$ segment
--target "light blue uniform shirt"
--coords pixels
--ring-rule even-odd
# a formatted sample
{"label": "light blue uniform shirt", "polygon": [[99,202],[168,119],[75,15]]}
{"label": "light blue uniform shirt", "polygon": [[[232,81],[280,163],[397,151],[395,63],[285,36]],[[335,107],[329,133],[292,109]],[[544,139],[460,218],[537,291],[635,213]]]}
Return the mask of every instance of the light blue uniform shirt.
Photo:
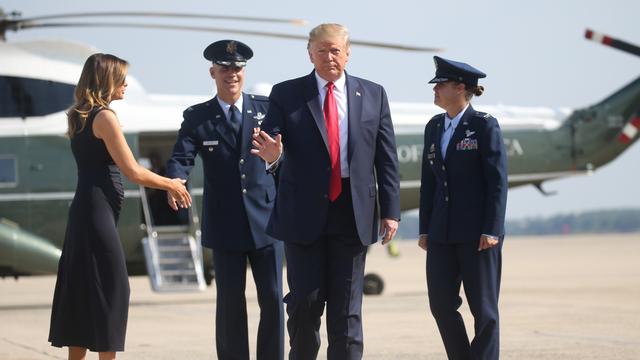
{"label": "light blue uniform shirt", "polygon": [[461,111],[451,120],[445,111],[444,131],[441,138],[441,149],[442,155],[443,161],[446,156],[447,148],[451,138],[455,131],[455,129],[459,123],[461,118],[468,108],[469,104],[467,104],[462,111]]}

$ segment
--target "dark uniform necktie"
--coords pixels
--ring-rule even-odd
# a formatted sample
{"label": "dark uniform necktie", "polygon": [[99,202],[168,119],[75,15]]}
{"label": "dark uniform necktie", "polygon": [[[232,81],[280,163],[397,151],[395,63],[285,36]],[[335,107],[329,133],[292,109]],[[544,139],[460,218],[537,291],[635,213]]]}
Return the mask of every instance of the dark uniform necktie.
{"label": "dark uniform necktie", "polygon": [[449,119],[448,125],[446,120],[445,118],[445,128],[442,135],[441,142],[441,149],[442,159],[444,160],[446,156],[447,148],[453,134],[453,121]]}
{"label": "dark uniform necktie", "polygon": [[240,112],[237,109],[235,105],[231,105],[229,111],[229,118],[230,124],[232,128],[234,131],[235,136],[238,138],[240,137],[240,133],[242,120],[240,116]]}
{"label": "dark uniform necktie", "polygon": [[327,89],[323,109],[327,130],[327,134],[331,167],[331,171],[329,185],[329,198],[331,202],[335,201],[341,192],[341,174],[340,151],[340,147],[339,120],[337,106],[333,90],[335,86],[333,82],[330,82],[326,84]]}

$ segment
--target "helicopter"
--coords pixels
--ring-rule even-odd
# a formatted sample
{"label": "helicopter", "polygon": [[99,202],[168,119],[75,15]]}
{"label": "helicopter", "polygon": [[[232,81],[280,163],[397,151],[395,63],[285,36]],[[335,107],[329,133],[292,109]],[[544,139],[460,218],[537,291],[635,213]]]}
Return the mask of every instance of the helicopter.
{"label": "helicopter", "polygon": [[[66,111],[73,99],[73,91],[85,59],[97,50],[89,46],[62,40],[6,41],[6,31],[53,27],[115,26],[107,22],[62,22],[58,19],[94,16],[171,16],[165,13],[110,13],[63,14],[24,19],[17,14],[1,15],[0,24],[0,68],[0,230],[0,276],[51,274],[56,272],[64,235],[68,208],[74,196],[76,169],[66,136]],[[637,141],[640,124],[640,76],[596,104],[578,110],[501,106],[481,106],[481,110],[492,114],[500,121],[508,157],[510,187],[532,185],[548,196],[542,184],[549,180],[592,172],[613,160]],[[202,167],[199,163],[189,181],[195,206],[178,214],[170,214],[161,193],[128,183],[118,226],[130,275],[149,274],[154,291],[168,291],[203,288],[211,279],[211,255],[199,247],[200,234],[198,204],[202,199],[203,184]],[[112,104],[120,118],[125,136],[134,154],[142,164],[159,173],[170,155],[182,117],[182,110],[192,104],[204,101],[206,97],[196,97],[147,94],[134,75],[128,75],[127,101]],[[428,119],[441,111],[435,105],[391,102],[401,177],[401,210],[418,208],[424,125]],[[305,36],[253,31],[159,24],[117,23],[117,26],[145,27],[195,31],[213,31],[304,40]],[[588,30],[585,37],[635,55],[640,55],[640,47]],[[440,49],[352,40],[353,46],[368,46],[404,51],[434,52]],[[299,20],[249,18],[250,21],[281,21],[299,23]],[[210,15],[176,14],[181,17]]]}

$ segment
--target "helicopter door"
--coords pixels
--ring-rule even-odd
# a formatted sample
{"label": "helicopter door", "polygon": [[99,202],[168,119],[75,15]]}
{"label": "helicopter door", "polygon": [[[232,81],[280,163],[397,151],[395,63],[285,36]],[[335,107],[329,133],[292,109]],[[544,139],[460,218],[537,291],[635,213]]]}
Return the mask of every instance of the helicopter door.
{"label": "helicopter door", "polygon": [[[206,290],[206,285],[204,275],[202,249],[200,241],[200,227],[195,198],[191,208],[174,211],[168,205],[165,191],[147,188],[140,185],[139,189],[143,215],[147,236],[142,240],[147,269],[153,290],[160,292],[168,292]],[[166,159],[158,155],[167,151],[140,151],[142,156],[139,161],[141,165],[163,176],[163,170],[157,165],[166,163]],[[143,138],[141,137],[141,150],[143,150]]]}

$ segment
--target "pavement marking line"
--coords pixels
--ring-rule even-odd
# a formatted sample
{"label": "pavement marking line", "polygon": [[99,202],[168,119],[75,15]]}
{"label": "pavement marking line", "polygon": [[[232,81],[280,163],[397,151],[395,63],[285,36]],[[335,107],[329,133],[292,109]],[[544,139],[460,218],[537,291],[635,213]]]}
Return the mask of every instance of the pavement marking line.
{"label": "pavement marking line", "polygon": [[8,339],[6,338],[2,338],[3,341],[10,344],[32,352],[38,354],[43,355],[49,358],[54,359],[59,359],[64,360],[67,358],[65,357],[61,357],[54,355],[48,353],[44,351],[42,351],[34,347],[16,342]]}
{"label": "pavement marking line", "polygon": [[51,308],[51,304],[52,303],[48,302],[45,304],[35,304],[13,305],[0,305],[0,312],[6,311],[25,310],[40,310],[49,309]]}
{"label": "pavement marking line", "polygon": [[589,342],[597,342],[606,343],[612,345],[640,345],[640,341],[628,340],[624,340],[602,336],[600,337],[592,336],[576,335],[565,333],[552,333],[548,332],[534,331],[534,334],[545,337],[570,339],[577,340],[581,340]]}
{"label": "pavement marking line", "polygon": [[[153,306],[178,305],[187,305],[208,304],[212,303],[211,299],[208,298],[204,299],[188,299],[166,300],[161,299],[149,301],[130,301],[129,307],[135,307],[142,306],[140,307]],[[51,309],[51,301],[46,303],[14,305],[0,305],[0,312],[6,311],[27,310],[42,310]],[[252,298],[247,297],[248,300],[257,300]],[[214,297],[213,302],[216,302]]]}

